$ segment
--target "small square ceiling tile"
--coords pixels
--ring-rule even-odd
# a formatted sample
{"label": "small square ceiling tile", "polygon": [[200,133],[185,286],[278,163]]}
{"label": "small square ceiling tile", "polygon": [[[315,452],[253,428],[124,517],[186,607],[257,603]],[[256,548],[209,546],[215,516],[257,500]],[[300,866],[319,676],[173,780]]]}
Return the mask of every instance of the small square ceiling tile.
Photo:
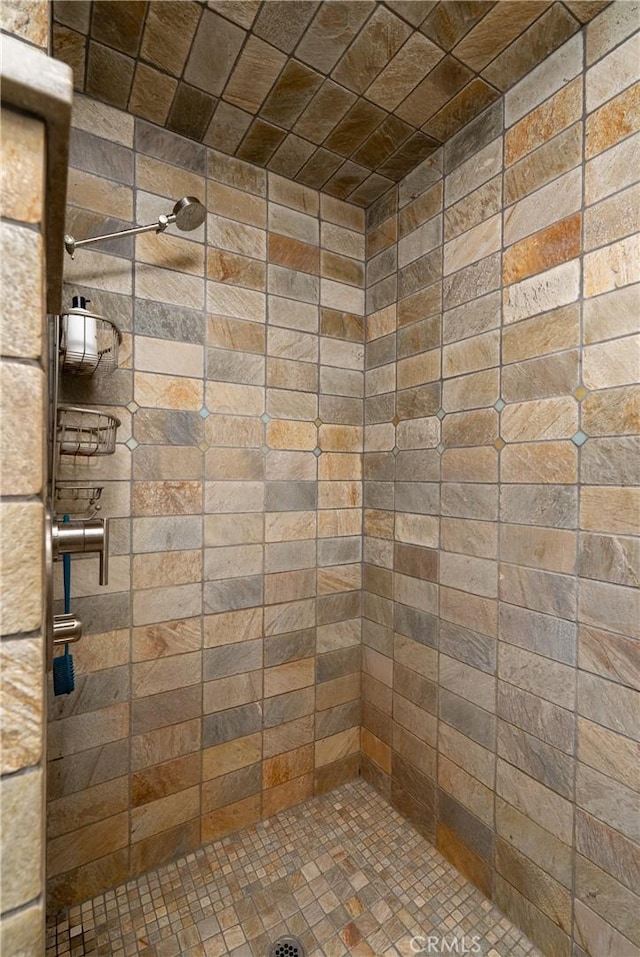
{"label": "small square ceiling tile", "polygon": [[204,92],[183,82],[179,83],[167,123],[168,129],[187,137],[198,140],[202,139],[207,129],[216,103],[215,98]]}
{"label": "small square ceiling tile", "polygon": [[213,148],[229,154],[234,154],[251,123],[252,115],[220,100],[204,137],[204,143]]}
{"label": "small square ceiling tile", "polygon": [[91,37],[130,56],[135,56],[138,52],[144,24],[147,6],[146,0],[120,0],[116,3],[106,0],[95,0],[92,10],[91,27]]}
{"label": "small square ceiling tile", "polygon": [[381,5],[367,22],[358,35],[352,42],[333,72],[333,79],[358,93],[363,93],[411,34],[411,29],[406,23]]}
{"label": "small square ceiling tile", "polygon": [[374,173],[349,195],[348,200],[360,206],[366,207],[394,185],[392,181],[376,173]]}
{"label": "small square ceiling tile", "polygon": [[138,62],[136,68],[129,104],[129,111],[135,115],[162,126],[167,119],[178,83],[176,79],[158,71],[144,63]]}
{"label": "small square ceiling tile", "polygon": [[355,94],[327,79],[318,91],[294,127],[294,132],[317,144],[322,143],[349,110],[356,100]]}
{"label": "small square ceiling tile", "polygon": [[502,91],[506,91],[580,29],[580,25],[562,4],[555,3],[520,36],[509,45],[482,73],[484,78]]}
{"label": "small square ceiling tile", "polygon": [[495,5],[493,1],[483,0],[445,0],[436,6],[423,22],[420,29],[443,50],[448,51]]}
{"label": "small square ceiling tile", "polygon": [[256,113],[272,87],[287,59],[286,55],[257,37],[249,36],[225,89],[223,99],[249,112]]}
{"label": "small square ceiling tile", "polygon": [[371,170],[361,166],[349,160],[347,160],[323,187],[323,191],[339,199],[343,199],[347,196],[370,175]]}
{"label": "small square ceiling tile", "polygon": [[376,5],[372,2],[357,0],[340,0],[340,2],[322,3],[296,49],[296,57],[324,73],[329,73]]}
{"label": "small square ceiling tile", "polygon": [[298,0],[294,3],[289,0],[269,0],[268,4],[264,3],[261,11],[253,26],[253,32],[258,36],[287,53],[291,53],[299,40],[320,3],[306,0]]}
{"label": "small square ceiling tile", "polygon": [[305,165],[296,176],[296,181],[300,182],[314,189],[319,189],[332,175],[342,163],[343,158],[323,148],[318,148]]}
{"label": "small square ceiling tile", "polygon": [[120,109],[125,109],[128,102],[134,71],[134,60],[110,48],[92,41],[89,44],[86,89],[87,94]]}
{"label": "small square ceiling tile", "polygon": [[401,48],[366,91],[366,97],[386,110],[392,111],[405,98],[445,54],[421,33],[414,33]]}
{"label": "small square ceiling tile", "polygon": [[238,56],[247,35],[244,30],[213,12],[205,9],[200,22],[184,73],[185,82],[220,97]]}
{"label": "small square ceiling tile", "polygon": [[248,30],[251,27],[254,21],[260,6],[260,0],[208,0],[208,7],[218,12],[228,19]]}
{"label": "small square ceiling tile", "polygon": [[466,84],[472,79],[473,75],[472,71],[452,57],[447,56],[439,62],[394,112],[413,126],[421,126],[440,109]]}
{"label": "small square ceiling tile", "polygon": [[265,166],[286,135],[284,131],[265,122],[258,117],[253,122],[236,153],[237,157],[260,166]]}
{"label": "small square ceiling tile", "polygon": [[368,136],[380,123],[384,119],[386,114],[376,106],[363,99],[358,99],[352,108],[327,138],[324,144],[326,148],[339,153],[346,157],[350,156],[364,141]]}
{"label": "small square ceiling tile", "polygon": [[500,93],[479,77],[476,77],[448,102],[421,127],[423,131],[437,140],[444,142],[458,131],[493,102],[499,98]]}
{"label": "small square ceiling tile", "polygon": [[520,2],[498,3],[457,43],[452,52],[460,60],[475,71],[480,71],[522,33],[549,5],[548,0],[520,0]]}
{"label": "small square ceiling tile", "polygon": [[384,0],[387,6],[410,23],[413,27],[418,27],[424,20],[437,4],[439,0]]}
{"label": "small square ceiling tile", "polygon": [[260,114],[263,118],[287,129],[291,129],[302,112],[323,82],[323,76],[305,65],[294,60],[289,60],[283,70],[262,107]]}
{"label": "small square ceiling tile", "polygon": [[91,5],[90,0],[54,0],[53,7],[53,16],[55,20],[64,25],[81,33],[88,34],[91,10]]}
{"label": "small square ceiling tile", "polygon": [[278,148],[268,164],[269,169],[283,176],[293,179],[315,150],[315,145],[302,138],[290,133]]}
{"label": "small square ceiling tile", "polygon": [[202,12],[202,7],[197,3],[190,0],[165,0],[161,3],[154,2],[150,3],[145,24],[140,53],[141,58],[176,76],[181,76]]}
{"label": "small square ceiling tile", "polygon": [[360,148],[353,155],[353,159],[373,170],[379,166],[408,139],[411,133],[415,132],[413,128],[391,113],[374,131]]}
{"label": "small square ceiling tile", "polygon": [[421,132],[415,132],[400,148],[379,167],[378,171],[381,175],[397,181],[401,179],[416,166],[439,148],[439,143]]}

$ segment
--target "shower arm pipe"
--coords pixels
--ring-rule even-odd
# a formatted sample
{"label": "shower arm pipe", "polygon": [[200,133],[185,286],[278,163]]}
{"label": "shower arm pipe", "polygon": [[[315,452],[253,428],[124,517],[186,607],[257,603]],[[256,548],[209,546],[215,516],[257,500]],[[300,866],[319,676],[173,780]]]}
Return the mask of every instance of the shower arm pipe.
{"label": "shower arm pipe", "polygon": [[166,230],[168,226],[176,222],[177,217],[174,213],[167,215],[160,215],[156,223],[124,229],[116,232],[101,235],[81,240],[76,240],[72,235],[65,235],[64,240],[65,248],[73,259],[76,248],[100,241],[110,240],[110,239],[141,234],[153,231],[160,233]]}

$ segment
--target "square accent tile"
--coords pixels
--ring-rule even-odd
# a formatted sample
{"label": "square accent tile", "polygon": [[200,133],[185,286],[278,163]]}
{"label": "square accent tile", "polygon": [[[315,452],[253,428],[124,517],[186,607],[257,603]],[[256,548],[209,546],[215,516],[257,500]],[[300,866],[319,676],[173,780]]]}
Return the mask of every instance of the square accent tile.
{"label": "square accent tile", "polygon": [[444,409],[441,408],[437,410],[436,415],[436,416],[441,420],[445,419],[446,413]]}
{"label": "square accent tile", "polygon": [[209,442],[203,441],[198,444],[198,448],[203,452],[208,450],[210,446],[209,446]]}
{"label": "square accent tile", "polygon": [[315,423],[316,427],[320,427],[323,423],[323,420],[319,417],[314,420],[314,425]]}
{"label": "square accent tile", "polygon": [[140,408],[138,404],[134,401],[133,400],[127,404],[126,407],[127,408],[129,412],[134,413]]}
{"label": "square accent tile", "polygon": [[579,430],[571,437],[571,441],[578,447],[582,446],[587,440],[590,437],[581,430]]}
{"label": "square accent tile", "polygon": [[313,449],[313,454],[317,457],[319,457],[322,453],[322,449],[321,449],[318,447],[317,447]]}
{"label": "square accent tile", "polygon": [[202,419],[207,419],[210,415],[211,413],[205,408],[207,407],[204,407],[199,410],[199,415],[200,415]]}
{"label": "square accent tile", "polygon": [[504,409],[506,404],[502,398],[500,398],[495,402],[494,407],[494,409],[500,412]]}
{"label": "square accent tile", "polygon": [[397,446],[394,446],[392,450],[391,450],[394,457],[396,457],[398,454],[400,450],[399,449]]}
{"label": "square accent tile", "polygon": [[124,443],[132,452],[138,447],[139,443],[135,438],[131,437]]}
{"label": "square accent tile", "polygon": [[270,417],[266,412],[261,415],[261,421],[265,424],[266,424],[270,421]]}
{"label": "square accent tile", "polygon": [[445,451],[446,447],[441,441],[436,447],[436,451],[441,454]]}
{"label": "square accent tile", "polygon": [[401,421],[398,415],[393,415],[395,416],[391,419],[391,423],[395,426],[397,426],[400,422]]}
{"label": "square accent tile", "polygon": [[587,395],[588,391],[585,387],[581,385],[581,386],[577,387],[573,394],[578,401],[582,401]]}
{"label": "square accent tile", "polygon": [[500,451],[505,447],[506,443],[501,437],[497,438],[493,444],[495,448],[499,451]]}

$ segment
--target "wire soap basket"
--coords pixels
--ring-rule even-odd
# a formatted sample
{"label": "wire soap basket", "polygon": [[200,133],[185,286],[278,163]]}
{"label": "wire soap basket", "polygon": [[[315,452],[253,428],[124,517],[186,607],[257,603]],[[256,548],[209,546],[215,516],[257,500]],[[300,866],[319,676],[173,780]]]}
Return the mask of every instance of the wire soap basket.
{"label": "wire soap basket", "polygon": [[101,509],[100,500],[105,486],[86,483],[77,484],[67,483],[57,483],[55,489],[55,510],[57,515],[68,515],[74,519],[91,519]]}
{"label": "wire soap basket", "polygon": [[[62,316],[60,349],[62,357],[62,372],[79,376],[91,376],[108,374],[117,368],[118,360],[118,348],[122,341],[122,336],[117,326],[109,320],[90,312],[84,307],[88,301],[80,297],[74,297],[74,307]],[[75,306],[76,301],[80,302],[82,306]]]}
{"label": "wire soap basket", "polygon": [[59,405],[57,412],[57,441],[60,454],[86,457],[113,454],[115,449],[117,430],[121,423],[117,417],[102,411],[65,405]]}

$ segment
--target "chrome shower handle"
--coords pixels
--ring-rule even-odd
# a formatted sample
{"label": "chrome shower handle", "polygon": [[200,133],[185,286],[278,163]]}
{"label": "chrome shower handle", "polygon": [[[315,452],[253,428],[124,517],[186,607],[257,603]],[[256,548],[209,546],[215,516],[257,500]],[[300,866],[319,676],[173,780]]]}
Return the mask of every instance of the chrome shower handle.
{"label": "chrome shower handle", "polygon": [[52,524],[52,545],[53,559],[58,560],[63,554],[92,553],[98,553],[100,562],[99,569],[99,585],[108,585],[108,577],[109,519],[91,519],[83,521],[61,522],[54,520]]}

